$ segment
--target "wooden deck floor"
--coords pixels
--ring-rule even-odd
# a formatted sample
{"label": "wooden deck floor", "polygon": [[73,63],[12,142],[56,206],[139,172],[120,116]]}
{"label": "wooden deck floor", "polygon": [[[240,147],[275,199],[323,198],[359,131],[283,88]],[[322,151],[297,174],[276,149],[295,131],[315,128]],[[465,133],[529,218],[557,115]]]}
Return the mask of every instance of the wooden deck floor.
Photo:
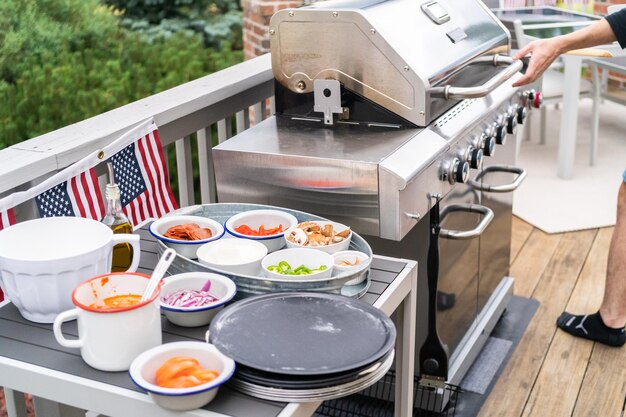
{"label": "wooden deck floor", "polygon": [[507,366],[480,412],[479,417],[501,416],[506,417],[622,417],[626,393],[626,348],[611,348],[592,342],[572,337],[556,328],[555,320],[564,309],[574,313],[596,312],[602,299],[608,250],[613,228],[605,228],[549,235],[514,217],[511,265],[511,274],[515,279],[515,294],[539,300],[540,306]]}

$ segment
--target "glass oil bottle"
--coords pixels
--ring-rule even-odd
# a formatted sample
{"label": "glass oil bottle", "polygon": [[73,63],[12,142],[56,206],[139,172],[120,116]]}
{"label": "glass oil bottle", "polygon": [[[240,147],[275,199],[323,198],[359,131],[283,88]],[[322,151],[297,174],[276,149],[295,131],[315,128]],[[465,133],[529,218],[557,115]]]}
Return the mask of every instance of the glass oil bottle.
{"label": "glass oil bottle", "polygon": [[[122,210],[119,187],[115,182],[114,172],[112,163],[108,161],[107,166],[108,168],[109,182],[106,186],[105,195],[107,203],[106,213],[101,222],[110,227],[115,234],[119,233],[128,234],[133,233],[133,228],[130,222]],[[128,243],[119,243],[113,247],[112,256],[112,272],[120,272],[127,271],[131,264],[133,256],[133,247]]]}

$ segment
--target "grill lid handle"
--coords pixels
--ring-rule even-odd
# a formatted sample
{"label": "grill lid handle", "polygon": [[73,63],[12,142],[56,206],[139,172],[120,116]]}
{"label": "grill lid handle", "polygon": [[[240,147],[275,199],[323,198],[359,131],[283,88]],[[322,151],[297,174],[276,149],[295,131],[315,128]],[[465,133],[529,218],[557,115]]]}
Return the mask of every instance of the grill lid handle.
{"label": "grill lid handle", "polygon": [[482,85],[470,87],[455,87],[449,84],[442,87],[434,87],[430,89],[431,97],[441,97],[445,99],[466,99],[483,97],[487,95],[518,72],[522,70],[525,63],[521,60],[514,60],[510,57],[496,54],[492,57],[481,57],[471,63],[484,63],[486,60],[492,62],[494,66],[508,65],[505,69],[497,74]]}
{"label": "grill lid handle", "polygon": [[442,222],[445,216],[453,212],[464,212],[477,213],[483,216],[480,222],[474,229],[463,231],[444,229],[440,229],[439,237],[454,240],[464,240],[476,238],[482,234],[494,218],[494,213],[490,208],[476,204],[450,204],[441,209],[440,216]]}

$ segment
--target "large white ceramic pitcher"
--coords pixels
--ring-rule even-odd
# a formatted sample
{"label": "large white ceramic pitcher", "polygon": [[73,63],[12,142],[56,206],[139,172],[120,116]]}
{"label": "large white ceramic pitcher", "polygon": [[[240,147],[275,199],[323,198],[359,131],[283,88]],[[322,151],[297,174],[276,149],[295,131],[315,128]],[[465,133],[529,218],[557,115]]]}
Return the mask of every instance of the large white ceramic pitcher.
{"label": "large white ceramic pitcher", "polygon": [[114,234],[109,227],[95,220],[76,217],[49,217],[19,223],[0,231],[0,283],[4,292],[27,320],[43,323],[52,323],[57,314],[73,307],[71,296],[73,290],[79,283],[88,279],[111,271],[112,249],[116,244],[126,242],[133,246],[133,259],[128,272],[135,272],[139,264],[140,254],[139,236],[131,234]]}

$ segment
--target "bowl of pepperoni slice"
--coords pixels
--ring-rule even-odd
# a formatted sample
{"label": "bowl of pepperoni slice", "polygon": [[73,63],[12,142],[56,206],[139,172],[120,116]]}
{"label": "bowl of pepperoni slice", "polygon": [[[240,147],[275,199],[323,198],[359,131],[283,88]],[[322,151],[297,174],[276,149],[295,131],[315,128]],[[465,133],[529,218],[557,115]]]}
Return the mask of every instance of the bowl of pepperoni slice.
{"label": "bowl of pepperoni slice", "polygon": [[156,238],[161,241],[167,246],[173,248],[180,255],[192,259],[197,259],[197,249],[207,243],[220,239],[224,234],[224,228],[222,224],[212,219],[200,216],[182,215],[165,216],[153,222],[149,227],[150,233]]}

